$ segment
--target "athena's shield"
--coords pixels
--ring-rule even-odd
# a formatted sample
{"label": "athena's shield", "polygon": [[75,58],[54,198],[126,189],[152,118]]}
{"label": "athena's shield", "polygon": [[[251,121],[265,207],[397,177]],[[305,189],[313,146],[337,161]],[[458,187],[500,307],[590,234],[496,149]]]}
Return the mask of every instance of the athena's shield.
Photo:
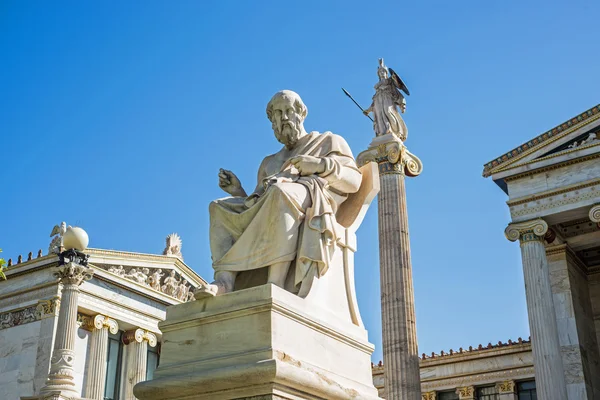
{"label": "athena's shield", "polygon": [[402,91],[407,95],[411,95],[407,87],[400,77],[398,76],[392,68],[388,68],[392,79],[398,89]]}

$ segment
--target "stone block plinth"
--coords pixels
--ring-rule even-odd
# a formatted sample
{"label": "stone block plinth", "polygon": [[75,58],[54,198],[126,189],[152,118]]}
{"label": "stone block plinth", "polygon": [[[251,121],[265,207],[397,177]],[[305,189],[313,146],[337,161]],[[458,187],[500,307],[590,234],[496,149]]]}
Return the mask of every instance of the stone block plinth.
{"label": "stone block plinth", "polygon": [[173,306],[168,308],[166,320],[159,325],[163,334],[160,366],[155,372],[153,380],[140,383],[133,390],[139,400],[209,399],[213,400],[257,398],[262,399],[374,399],[378,399],[377,392],[372,383],[370,357],[374,347],[368,342],[366,329],[345,321],[310,302],[271,284]]}

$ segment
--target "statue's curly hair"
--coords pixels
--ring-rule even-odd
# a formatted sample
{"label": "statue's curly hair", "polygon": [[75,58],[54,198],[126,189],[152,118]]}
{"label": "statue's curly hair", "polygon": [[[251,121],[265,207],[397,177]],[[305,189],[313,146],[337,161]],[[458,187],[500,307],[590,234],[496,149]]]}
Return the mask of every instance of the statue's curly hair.
{"label": "statue's curly hair", "polygon": [[266,111],[268,119],[272,122],[273,107],[273,103],[277,100],[283,97],[288,97],[294,99],[294,103],[293,104],[296,111],[305,119],[308,113],[307,108],[300,97],[296,92],[289,90],[283,90],[276,93],[271,99],[267,105]]}

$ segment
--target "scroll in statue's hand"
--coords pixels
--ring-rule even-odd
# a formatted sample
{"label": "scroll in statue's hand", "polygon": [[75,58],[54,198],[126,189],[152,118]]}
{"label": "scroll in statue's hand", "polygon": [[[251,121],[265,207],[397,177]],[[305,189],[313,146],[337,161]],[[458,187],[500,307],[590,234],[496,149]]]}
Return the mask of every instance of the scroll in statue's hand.
{"label": "scroll in statue's hand", "polygon": [[307,155],[301,155],[291,158],[290,162],[298,171],[301,176],[306,176],[325,172],[325,166],[326,168],[325,159]]}
{"label": "scroll in statue's hand", "polygon": [[230,171],[221,168],[218,175],[219,177],[219,185],[224,191],[233,196],[238,196],[245,197],[246,193],[242,186],[240,181],[234,173]]}

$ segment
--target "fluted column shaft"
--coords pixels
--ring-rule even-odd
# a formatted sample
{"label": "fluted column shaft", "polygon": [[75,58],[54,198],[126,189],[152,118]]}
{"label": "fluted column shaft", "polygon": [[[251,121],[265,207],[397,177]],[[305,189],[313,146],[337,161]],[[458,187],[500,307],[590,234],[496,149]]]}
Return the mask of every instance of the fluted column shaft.
{"label": "fluted column shaft", "polygon": [[77,316],[79,287],[83,281],[91,279],[93,272],[87,266],[87,259],[85,255],[73,253],[66,255],[61,255],[61,264],[55,274],[63,285],[59,311],[54,345],[51,360],[50,370],[47,382],[41,390],[39,394],[45,394],[57,392],[66,397],[80,396],[75,389],[73,364],[75,356],[75,337],[77,329]]}
{"label": "fluted column shaft", "polygon": [[405,188],[405,177],[402,173],[380,175],[381,190],[378,198],[379,214],[380,260],[384,368],[386,379],[386,398],[390,400],[400,399],[407,400],[420,400],[419,358],[418,354],[410,246]]}
{"label": "fluted column shaft", "polygon": [[507,238],[514,241],[518,238],[520,242],[529,321],[536,382],[536,390],[539,398],[543,400],[563,400],[567,398],[565,378],[559,343],[557,323],[552,294],[548,265],[544,243],[544,236],[548,230],[548,224],[544,221],[539,219],[509,225],[506,231]]}
{"label": "fluted column shaft", "polygon": [[90,346],[89,354],[87,359],[88,367],[88,373],[85,388],[85,397],[94,400],[103,400],[104,396],[106,376],[106,368],[108,349],[108,339],[109,331],[114,334],[118,332],[118,326],[117,322],[103,315],[96,315],[87,328],[91,329]]}
{"label": "fluted column shaft", "polygon": [[125,389],[125,400],[136,400],[133,390],[134,386],[138,383],[146,380],[147,353],[149,344],[152,347],[156,346],[157,342],[156,336],[152,333],[141,329],[136,329],[125,333],[123,337],[123,343],[127,345],[127,379]]}
{"label": "fluted column shaft", "polygon": [[382,329],[382,337],[386,400],[421,400],[419,361],[417,342],[411,258],[405,183],[406,176],[414,177],[420,174],[423,167],[421,161],[407,150],[403,142],[392,133],[375,137],[371,143],[369,149],[359,154],[357,161],[360,166],[370,162],[377,162],[379,171],[380,189],[378,201]]}

